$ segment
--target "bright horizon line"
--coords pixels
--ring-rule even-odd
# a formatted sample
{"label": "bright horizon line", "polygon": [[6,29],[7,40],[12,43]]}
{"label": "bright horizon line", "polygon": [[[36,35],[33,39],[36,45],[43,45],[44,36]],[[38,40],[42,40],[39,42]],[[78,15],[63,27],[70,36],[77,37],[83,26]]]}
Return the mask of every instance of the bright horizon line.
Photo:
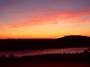
{"label": "bright horizon line", "polygon": [[84,35],[65,35],[63,36],[62,36],[54,38],[42,38],[44,37],[40,38],[26,38],[28,37],[24,38],[23,37],[21,38],[17,38],[11,37],[13,38],[0,38],[1,39],[55,39],[62,38],[68,36],[81,36],[90,37],[90,36]]}

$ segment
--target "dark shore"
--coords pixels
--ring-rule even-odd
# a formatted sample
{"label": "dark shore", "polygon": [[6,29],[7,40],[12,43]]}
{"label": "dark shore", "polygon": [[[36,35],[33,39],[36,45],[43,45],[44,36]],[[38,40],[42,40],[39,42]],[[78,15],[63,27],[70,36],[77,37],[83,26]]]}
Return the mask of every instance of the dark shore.
{"label": "dark shore", "polygon": [[29,50],[27,49],[32,50],[40,49],[55,48],[61,48],[76,47],[90,47],[90,37],[76,35],[74,36],[66,36],[61,38],[55,39],[1,39],[0,42],[0,50]]}
{"label": "dark shore", "polygon": [[3,57],[5,58],[0,58],[0,66],[4,67],[8,67],[6,66],[10,67],[14,66],[12,67],[90,67],[90,53],[85,53],[81,54],[77,54],[73,55],[74,54],[70,54],[56,55],[58,54],[55,55],[51,54],[53,55],[48,55],[34,56],[29,57],[31,56],[25,56],[20,58],[14,57],[7,58]]}
{"label": "dark shore", "polygon": [[5,55],[0,58],[0,66],[3,67],[90,67],[90,37],[82,36],[64,36],[66,37],[55,39],[1,39],[0,42],[0,52],[7,51],[16,51],[31,50],[35,50],[50,49],[61,48],[59,49],[64,48],[71,48],[86,47],[89,49],[84,52],[79,54],[48,54],[44,55],[30,56],[26,55],[28,56],[18,57],[16,57],[12,55],[11,55],[8,57],[5,56]]}

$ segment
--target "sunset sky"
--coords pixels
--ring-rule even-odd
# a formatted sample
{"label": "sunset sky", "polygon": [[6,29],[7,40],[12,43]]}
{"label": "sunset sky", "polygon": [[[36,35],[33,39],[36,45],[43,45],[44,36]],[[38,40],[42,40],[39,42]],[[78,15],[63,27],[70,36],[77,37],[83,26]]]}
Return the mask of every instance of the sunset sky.
{"label": "sunset sky", "polygon": [[90,36],[90,0],[0,0],[0,39],[7,38],[57,38],[62,37],[68,35],[77,35]]}

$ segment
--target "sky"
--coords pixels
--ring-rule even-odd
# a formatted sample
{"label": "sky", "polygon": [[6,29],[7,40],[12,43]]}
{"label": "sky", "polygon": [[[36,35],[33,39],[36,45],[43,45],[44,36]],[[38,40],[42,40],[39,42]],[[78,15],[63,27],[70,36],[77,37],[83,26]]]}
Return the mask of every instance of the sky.
{"label": "sky", "polygon": [[0,0],[0,39],[6,38],[4,39],[11,38],[58,38],[69,35],[77,35],[90,36],[90,0]]}

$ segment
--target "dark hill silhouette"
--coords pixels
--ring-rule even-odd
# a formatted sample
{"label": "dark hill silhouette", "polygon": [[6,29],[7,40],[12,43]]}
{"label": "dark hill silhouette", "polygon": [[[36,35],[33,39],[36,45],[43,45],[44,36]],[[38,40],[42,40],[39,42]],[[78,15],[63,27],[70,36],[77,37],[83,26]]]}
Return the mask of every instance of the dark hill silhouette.
{"label": "dark hill silhouette", "polygon": [[73,35],[69,36],[65,36],[61,38],[59,38],[59,40],[72,41],[89,41],[90,39],[90,37],[77,35]]}
{"label": "dark hill silhouette", "polygon": [[60,37],[57,41],[57,43],[61,43],[62,45],[63,47],[63,45],[67,47],[68,47],[72,46],[71,47],[75,46],[73,47],[78,46],[76,47],[81,46],[90,46],[90,37],[77,35],[73,35],[69,36],[65,36],[61,38]]}
{"label": "dark hill silhouette", "polygon": [[60,48],[75,47],[89,47],[90,45],[90,37],[84,36],[74,35],[70,35],[72,36],[66,36],[61,38],[55,39],[8,39],[0,40],[0,50],[25,50],[30,49],[28,50],[36,49],[34,50],[39,49],[43,49],[56,48]]}

